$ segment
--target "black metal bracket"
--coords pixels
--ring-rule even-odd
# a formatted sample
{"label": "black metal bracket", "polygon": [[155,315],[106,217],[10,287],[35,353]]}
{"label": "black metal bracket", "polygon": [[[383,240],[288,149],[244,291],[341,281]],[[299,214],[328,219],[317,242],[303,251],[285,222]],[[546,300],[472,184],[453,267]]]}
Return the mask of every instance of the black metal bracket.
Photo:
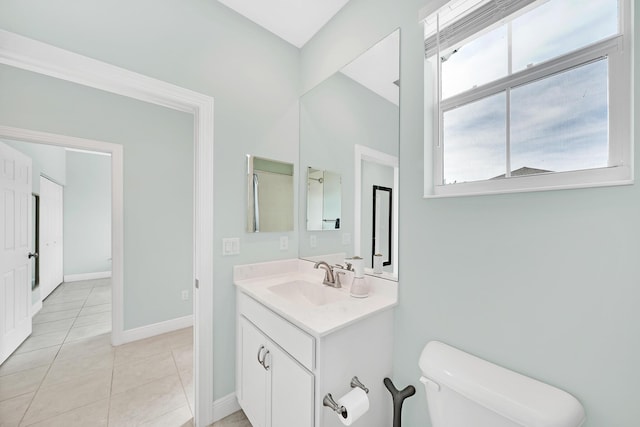
{"label": "black metal bracket", "polygon": [[416,393],[415,387],[411,385],[407,386],[402,390],[398,390],[393,383],[390,378],[384,378],[383,382],[386,387],[392,395],[394,411],[393,418],[393,427],[401,427],[402,407],[405,399],[412,396]]}

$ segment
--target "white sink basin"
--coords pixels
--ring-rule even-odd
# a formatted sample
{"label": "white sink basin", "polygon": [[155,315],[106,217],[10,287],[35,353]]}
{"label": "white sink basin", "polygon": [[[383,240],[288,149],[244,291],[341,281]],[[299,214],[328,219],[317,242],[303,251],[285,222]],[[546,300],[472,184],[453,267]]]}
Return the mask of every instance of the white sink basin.
{"label": "white sink basin", "polygon": [[267,288],[272,292],[294,303],[301,303],[309,305],[320,306],[347,299],[348,294],[327,286],[308,282],[301,280],[297,280],[272,286]]}

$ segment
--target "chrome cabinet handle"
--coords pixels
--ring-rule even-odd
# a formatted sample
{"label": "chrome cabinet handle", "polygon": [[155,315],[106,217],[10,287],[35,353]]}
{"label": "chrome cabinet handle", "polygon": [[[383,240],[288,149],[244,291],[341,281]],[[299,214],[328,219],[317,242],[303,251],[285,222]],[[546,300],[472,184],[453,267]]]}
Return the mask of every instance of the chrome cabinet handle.
{"label": "chrome cabinet handle", "polygon": [[266,358],[268,354],[269,356],[269,350],[267,350],[264,355],[262,363],[261,363],[264,369],[268,371],[270,368],[270,366],[267,366],[266,363]]}
{"label": "chrome cabinet handle", "polygon": [[[265,349],[264,345],[261,345],[258,351],[257,355],[257,359],[259,363],[260,364],[264,366],[264,357],[261,361],[261,354],[264,349],[265,351]],[[266,354],[265,355],[266,357]]]}
{"label": "chrome cabinet handle", "polygon": [[34,258],[38,258],[38,253],[36,252],[31,253],[31,251],[28,255],[28,257],[29,259]]}

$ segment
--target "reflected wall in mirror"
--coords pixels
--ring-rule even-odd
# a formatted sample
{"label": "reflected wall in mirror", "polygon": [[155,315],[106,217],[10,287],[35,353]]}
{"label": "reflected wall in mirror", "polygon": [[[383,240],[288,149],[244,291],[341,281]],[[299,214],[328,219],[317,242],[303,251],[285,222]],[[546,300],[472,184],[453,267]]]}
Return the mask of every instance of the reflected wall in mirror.
{"label": "reflected wall in mirror", "polygon": [[341,179],[340,174],[334,172],[307,167],[307,230],[319,231],[324,230],[335,230],[341,228],[341,206],[342,202]]}
{"label": "reflected wall in mirror", "polygon": [[247,232],[274,232],[293,231],[293,209],[294,191],[293,177],[294,169],[293,164],[247,155],[247,187],[248,191]]}
{"label": "reflected wall in mirror", "polygon": [[[397,217],[397,160],[399,149],[399,53],[400,31],[396,30],[330,77],[303,95],[300,101],[300,181],[310,184],[299,186],[299,218],[300,222],[299,252],[301,259],[326,259],[332,262],[342,262],[342,258],[357,255],[363,257],[370,273],[372,267],[371,260],[373,219],[372,188],[376,185],[392,189],[393,195],[391,209],[392,217]],[[314,185],[307,181],[308,166],[315,170],[332,171],[341,176],[341,192],[340,227],[336,229],[325,223],[320,229],[317,213],[313,227],[306,220],[314,215],[308,207],[310,191]],[[361,146],[396,160],[395,166],[388,167],[385,180],[367,178],[368,166],[362,158],[356,159],[356,146]],[[392,224],[391,231],[390,270],[397,274],[397,231]],[[323,219],[335,219],[326,214]]]}

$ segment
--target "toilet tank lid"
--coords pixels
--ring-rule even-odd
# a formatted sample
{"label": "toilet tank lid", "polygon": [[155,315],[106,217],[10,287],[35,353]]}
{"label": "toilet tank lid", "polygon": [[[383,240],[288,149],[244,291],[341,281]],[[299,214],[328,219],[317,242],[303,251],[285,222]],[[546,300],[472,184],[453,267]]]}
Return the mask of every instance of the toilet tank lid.
{"label": "toilet tank lid", "polygon": [[425,347],[420,357],[419,364],[423,376],[442,386],[445,386],[512,421],[528,427],[579,427],[585,422],[584,409],[575,397],[560,389],[494,364],[437,341],[431,341]]}

